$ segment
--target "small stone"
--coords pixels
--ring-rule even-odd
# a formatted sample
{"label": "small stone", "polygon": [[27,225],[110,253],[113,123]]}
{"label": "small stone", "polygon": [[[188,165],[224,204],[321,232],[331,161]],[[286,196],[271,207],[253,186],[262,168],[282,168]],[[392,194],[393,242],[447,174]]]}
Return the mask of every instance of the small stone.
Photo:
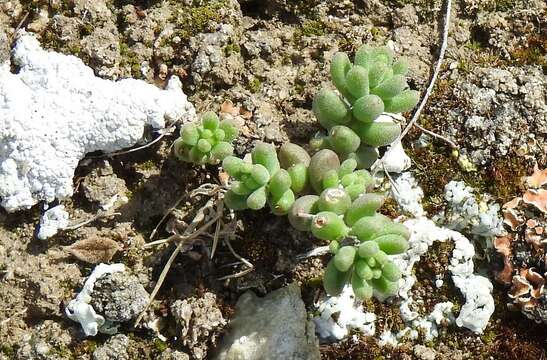
{"label": "small stone", "polygon": [[179,351],[175,351],[171,349],[168,349],[162,353],[159,359],[160,360],[190,360],[190,356],[185,353]]}
{"label": "small stone", "polygon": [[435,350],[422,345],[415,345],[413,348],[414,355],[415,355],[417,359],[424,360],[435,360],[437,354]]}
{"label": "small stone", "polygon": [[106,320],[117,322],[125,322],[135,318],[144,310],[149,298],[148,294],[136,277],[125,272],[117,272],[105,275],[97,280],[94,287],[91,303],[96,312],[104,316]]}
{"label": "small stone", "polygon": [[127,352],[127,348],[129,343],[129,338],[125,335],[119,334],[112,337],[106,342],[101,346],[96,349],[93,353],[93,360],[129,360],[129,356]]}
{"label": "small stone", "polygon": [[85,197],[89,201],[103,207],[110,203],[115,195],[123,196],[128,191],[124,181],[117,177],[108,161],[104,161],[101,166],[96,168],[87,176],[85,178],[81,185]]}
{"label": "small stone", "polygon": [[246,292],[239,299],[236,306],[236,314],[230,323],[230,329],[224,337],[218,353],[215,359],[222,360],[255,360],[267,358],[274,359],[314,360],[320,359],[320,355],[313,322],[308,320],[304,304],[302,300],[299,286],[294,283],[284,288],[275,291],[260,299],[253,292]]}
{"label": "small stone", "polygon": [[217,339],[218,333],[226,323],[219,308],[217,306],[216,295],[212,293],[208,292],[198,298],[192,298],[176,301],[171,307],[171,311],[181,329],[181,337],[183,344],[191,349],[193,357],[197,359],[201,359],[205,357],[207,353],[209,343],[215,344]]}

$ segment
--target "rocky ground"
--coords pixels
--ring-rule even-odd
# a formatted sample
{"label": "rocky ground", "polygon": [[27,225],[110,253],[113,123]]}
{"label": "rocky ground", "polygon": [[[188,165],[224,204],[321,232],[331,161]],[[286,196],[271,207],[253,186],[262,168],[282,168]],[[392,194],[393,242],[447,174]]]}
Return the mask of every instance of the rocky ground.
{"label": "rocky ground", "polygon": [[[204,183],[219,183],[216,167],[195,167],[176,160],[169,149],[176,135],[168,135],[151,147],[132,153],[108,157],[93,153],[80,163],[74,178],[75,196],[62,201],[73,224],[91,218],[117,194],[110,215],[73,230],[66,230],[44,242],[35,238],[42,206],[14,213],[0,212],[0,359],[148,359],[229,358],[238,354],[225,349],[230,338],[237,338],[242,324],[255,331],[286,324],[301,359],[350,359],[436,359],[543,359],[547,348],[546,327],[524,317],[508,295],[512,277],[495,283],[494,294],[496,309],[485,331],[479,335],[455,326],[443,327],[435,339],[401,340],[398,347],[381,346],[377,337],[356,333],[339,342],[316,344],[309,320],[323,291],[319,280],[328,257],[297,260],[297,256],[320,244],[315,240],[291,229],[284,217],[274,217],[266,211],[238,215],[234,250],[255,265],[254,271],[237,278],[221,279],[245,269],[223,243],[210,261],[212,237],[203,236],[175,260],[151,308],[136,329],[128,320],[143,307],[133,301],[121,309],[103,309],[123,323],[117,335],[85,336],[79,324],[66,318],[65,308],[98,262],[124,263],[132,277],[124,280],[114,274],[97,285],[97,291],[110,293],[117,288],[120,299],[143,299],[142,291],[151,293],[175,246],[171,244],[145,247],[156,225],[179,198],[184,199],[160,227],[156,239],[167,238],[171,229],[189,222],[209,197],[189,193]],[[161,1],[87,0],[8,0],[0,2],[0,61],[7,61],[17,27],[35,33],[44,48],[79,57],[99,76],[111,80],[134,77],[163,87],[171,74],[181,77],[185,92],[198,112],[212,110],[236,117],[244,124],[235,151],[244,155],[258,139],[279,144],[287,140],[303,145],[319,128],[310,110],[313,97],[322,84],[329,84],[328,67],[332,55],[340,50],[352,53],[363,43],[382,45],[391,41],[397,54],[410,58],[410,86],[424,91],[438,47],[440,1],[404,0],[337,1],[293,0],[208,0]],[[523,178],[547,166],[547,7],[542,0],[455,0],[447,53],[437,85],[419,124],[452,140],[461,148],[456,156],[446,143],[413,130],[404,141],[415,178],[424,191],[423,206],[429,216],[448,212],[444,186],[457,179],[473,187],[480,198],[490,193],[489,203],[504,204],[533,187]],[[416,265],[417,286],[425,311],[438,301],[463,302],[453,286],[433,287],[433,274],[444,271],[453,248],[437,245]],[[377,315],[376,334],[403,327],[396,301],[384,304],[372,300],[364,307]],[[480,238],[475,244],[480,272],[493,280],[504,266],[504,258]],[[538,231],[531,265],[545,273],[544,234]],[[545,223],[545,213],[522,209],[530,229]],[[255,324],[247,312],[257,307],[266,315]],[[393,201],[382,212],[395,217],[401,212]],[[533,303],[546,309],[546,292]],[[522,246],[514,269],[524,266]],[[281,313],[284,306],[289,309],[282,319],[267,316]],[[257,353],[253,359],[284,358]],[[510,227],[506,229],[515,239],[522,235]],[[531,318],[546,318],[538,309]],[[267,298],[259,300],[246,290]]]}

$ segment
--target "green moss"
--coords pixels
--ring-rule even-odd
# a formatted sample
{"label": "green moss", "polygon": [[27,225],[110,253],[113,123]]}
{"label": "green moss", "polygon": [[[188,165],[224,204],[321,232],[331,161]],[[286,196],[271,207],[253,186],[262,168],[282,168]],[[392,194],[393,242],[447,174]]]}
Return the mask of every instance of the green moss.
{"label": "green moss", "polygon": [[219,23],[222,19],[221,9],[228,6],[227,0],[212,0],[214,1],[209,1],[204,5],[187,8],[182,8],[178,10],[170,21],[175,23],[176,27],[174,31],[174,36],[178,36],[181,40],[187,40],[196,34],[201,33],[206,31],[211,23]]}
{"label": "green moss", "polygon": [[498,11],[508,11],[514,8],[518,5],[519,1],[513,0],[498,0],[496,1],[495,2],[495,10]]}
{"label": "green moss", "polygon": [[154,341],[154,349],[159,353],[161,353],[168,349],[168,344],[156,338]]}
{"label": "green moss", "polygon": [[316,20],[305,20],[302,25],[300,30],[301,30],[302,37],[303,36],[321,36],[325,34],[325,25],[322,21]]}
{"label": "green moss", "polygon": [[535,35],[528,38],[528,42],[527,46],[520,46],[515,48],[511,55],[515,63],[519,65],[538,65],[542,66],[544,74],[547,74],[547,38]]}
{"label": "green moss", "polygon": [[157,168],[156,164],[154,160],[151,159],[144,162],[140,163],[136,165],[136,169],[140,171],[148,171],[153,170]]}
{"label": "green moss", "polygon": [[228,56],[232,55],[233,54],[240,53],[241,51],[239,44],[233,43],[229,43],[229,44],[225,46],[224,51],[225,55]]}
{"label": "green moss", "polygon": [[385,37],[385,31],[381,28],[376,27],[372,27],[370,30],[371,36],[372,34],[373,39],[377,40]]}
{"label": "green moss", "polygon": [[8,359],[14,359],[17,351],[17,348],[14,346],[4,345],[0,345],[0,354],[6,355]]}
{"label": "green moss", "polygon": [[258,93],[261,89],[262,83],[258,78],[254,78],[254,79],[250,81],[248,86],[249,90],[253,93]]}
{"label": "green moss", "polygon": [[496,332],[495,331],[490,329],[491,330],[487,330],[481,337],[481,340],[487,345],[492,344],[495,340],[497,336]]}
{"label": "green moss", "polygon": [[127,67],[131,69],[131,73],[132,77],[137,78],[142,78],[141,65],[137,55],[124,41],[120,41],[119,45],[121,58],[120,67],[124,68]]}
{"label": "green moss", "polygon": [[480,41],[472,40],[470,40],[469,42],[465,44],[465,47],[472,50],[479,50],[485,47],[483,45]]}
{"label": "green moss", "polygon": [[55,358],[66,359],[76,359],[76,357],[73,353],[67,346],[61,345],[59,346],[54,348],[50,351],[48,355],[53,355],[57,357]]}

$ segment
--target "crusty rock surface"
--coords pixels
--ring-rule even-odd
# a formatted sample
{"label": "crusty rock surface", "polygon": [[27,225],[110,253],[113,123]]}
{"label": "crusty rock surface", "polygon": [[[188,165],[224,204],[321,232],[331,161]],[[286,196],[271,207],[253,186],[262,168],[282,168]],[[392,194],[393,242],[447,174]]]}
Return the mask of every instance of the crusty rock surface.
{"label": "crusty rock surface", "polygon": [[92,296],[91,304],[96,312],[104,316],[106,320],[114,322],[125,322],[135,318],[143,311],[148,301],[149,296],[137,277],[126,272],[114,272],[116,273],[107,274],[99,278],[95,283]]}
{"label": "crusty rock surface", "polygon": [[259,298],[251,292],[247,292],[242,295],[236,305],[236,314],[230,322],[228,331],[223,338],[216,359],[221,360],[239,360],[280,359],[311,360],[320,359],[318,342],[315,336],[315,328],[313,322],[308,320],[304,304],[302,301],[299,286],[294,283],[288,286],[275,291],[263,298]]}
{"label": "crusty rock surface", "polygon": [[209,346],[216,344],[218,336],[218,331],[224,326],[226,322],[220,310],[217,305],[217,296],[211,292],[207,292],[198,298],[194,297],[183,300],[178,300],[171,305],[171,312],[180,328],[180,332],[182,343],[190,348],[195,359],[203,359],[207,354]]}

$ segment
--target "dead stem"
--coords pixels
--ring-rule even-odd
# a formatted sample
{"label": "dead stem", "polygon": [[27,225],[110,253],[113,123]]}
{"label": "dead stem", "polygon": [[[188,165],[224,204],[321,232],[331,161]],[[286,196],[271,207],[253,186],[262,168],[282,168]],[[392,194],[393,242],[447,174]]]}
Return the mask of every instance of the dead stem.
{"label": "dead stem", "polygon": [[193,239],[197,237],[206,230],[212,225],[219,219],[221,215],[216,214],[213,218],[200,228],[188,235],[174,235],[174,240],[178,240],[179,242],[176,248],[171,255],[169,259],[163,269],[159,277],[156,285],[152,292],[150,297],[144,309],[135,321],[134,323],[134,327],[137,327],[147,311],[162,285],[177,255],[179,254],[183,247],[185,245],[189,246],[188,242]]}
{"label": "dead stem", "polygon": [[82,222],[72,225],[68,226],[62,230],[69,231],[75,230],[93,222],[99,219],[104,218],[121,215],[121,213],[117,212],[110,213],[108,212],[100,212],[91,218]]}

